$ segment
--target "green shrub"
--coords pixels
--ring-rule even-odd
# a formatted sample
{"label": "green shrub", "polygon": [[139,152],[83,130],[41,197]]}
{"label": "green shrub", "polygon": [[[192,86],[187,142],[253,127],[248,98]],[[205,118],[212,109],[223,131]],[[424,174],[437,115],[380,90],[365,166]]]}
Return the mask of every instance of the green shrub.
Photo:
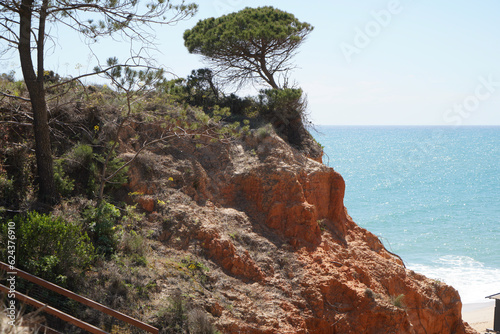
{"label": "green shrub", "polygon": [[[105,154],[100,154],[95,152],[92,146],[85,144],[78,144],[61,159],[56,162],[56,181],[61,188],[67,191],[67,187],[72,185],[78,193],[85,193],[91,197],[95,197],[99,191],[101,179],[102,168],[105,161]],[[122,168],[109,182],[107,188],[112,187],[118,187],[127,182],[127,172],[128,168]],[[111,174],[117,170],[123,165],[123,161],[117,157],[116,151],[113,151],[107,166],[107,175]],[[74,180],[72,184],[68,184],[68,180]]]}
{"label": "green shrub", "polygon": [[3,73],[0,75],[0,79],[1,81],[5,81],[11,83],[15,82],[15,72],[16,71],[12,70],[8,73]]}
{"label": "green shrub", "polygon": [[403,300],[405,296],[404,294],[401,294],[397,296],[391,296],[391,304],[395,306],[396,307],[400,308],[404,308],[406,307],[403,301]]}
{"label": "green shrub", "polygon": [[75,186],[75,182],[73,179],[66,175],[62,165],[62,159],[56,159],[54,166],[54,179],[57,189],[61,196],[66,197],[70,196],[73,191]]}
{"label": "green shrub", "polygon": [[44,81],[48,83],[55,83],[59,82],[61,78],[59,74],[58,74],[53,71],[45,70],[44,73]]}
{"label": "green shrub", "polygon": [[16,81],[15,78],[15,71],[11,71],[8,73],[2,73],[0,76],[0,88],[4,91],[10,92],[11,95],[18,96],[26,96],[27,90],[26,86],[23,80]]}
{"label": "green shrub", "polygon": [[[54,217],[30,211],[27,215],[17,215],[11,221],[15,223],[16,250],[16,260],[19,267],[35,275],[63,285],[67,276],[75,270],[83,270],[89,266],[93,260],[95,255],[94,248],[87,234],[81,231],[80,227],[74,224],[65,222],[59,217]],[[1,224],[2,247],[6,247],[8,223],[5,219]],[[2,248],[1,252],[4,259],[7,252],[7,248]]]}
{"label": "green shrub", "polygon": [[13,203],[13,200],[12,195],[15,191],[14,184],[13,180],[6,175],[4,174],[0,174],[0,207],[4,207],[2,206],[8,207],[16,203]]}
{"label": "green shrub", "polygon": [[116,251],[118,240],[118,236],[116,232],[115,226],[120,216],[120,211],[112,204],[103,201],[98,207],[89,207],[83,211],[84,222],[93,243],[96,248],[98,254],[109,255]]}
{"label": "green shrub", "polygon": [[79,166],[90,164],[94,158],[93,150],[91,146],[89,145],[84,144],[80,144],[75,146],[68,156],[71,162]]}
{"label": "green shrub", "polygon": [[186,325],[187,317],[187,311],[186,302],[179,291],[176,291],[169,299],[169,306],[160,310],[158,315],[161,329],[160,333],[164,334],[177,333],[182,333]]}
{"label": "green shrub", "polygon": [[132,263],[137,266],[141,266],[146,267],[148,263],[147,257],[135,254],[132,254],[130,258]]}
{"label": "green shrub", "polygon": [[26,145],[9,148],[4,151],[5,155],[5,159],[3,165],[6,172],[2,175],[4,179],[1,183],[10,189],[1,190],[2,194],[2,204],[11,208],[19,208],[29,195],[29,194],[33,189],[33,176],[32,169],[34,162],[34,155]]}
{"label": "green shrub", "polygon": [[264,125],[266,126],[261,127],[256,130],[257,137],[260,139],[265,139],[265,138],[270,136],[273,132],[272,126],[269,124]]}
{"label": "green shrub", "polygon": [[287,119],[291,119],[304,116],[303,115],[305,107],[305,103],[302,97],[302,89],[284,88],[286,89],[271,89],[261,90],[260,93],[259,98],[264,108],[267,113],[272,113],[284,120]]}
{"label": "green shrub", "polygon": [[135,254],[141,256],[145,255],[145,250],[146,244],[144,238],[139,234],[132,230],[132,231],[124,233],[121,242],[121,247],[122,251],[126,254],[131,254],[129,255]]}
{"label": "green shrub", "polygon": [[[113,188],[118,188],[127,182],[128,178],[127,174],[128,170],[128,166],[119,171],[115,176],[108,181],[107,186]],[[119,158],[117,156],[116,149],[111,152],[110,158],[107,165],[107,176],[112,174],[124,165],[124,162]],[[106,153],[101,154],[96,154],[96,160],[97,172],[95,176],[96,183],[99,185],[101,181],[100,180],[102,169],[106,159]],[[109,142],[109,146],[113,145]]]}
{"label": "green shrub", "polygon": [[307,119],[306,110],[307,105],[302,93],[302,89],[296,89],[286,88],[280,90],[276,89],[260,90],[259,100],[262,106],[262,115],[267,122],[271,123],[277,134],[289,143],[298,148],[302,148],[304,138],[307,137],[304,125],[310,123]]}
{"label": "green shrub", "polygon": [[[86,144],[77,144],[60,159],[56,162],[55,167],[56,167],[55,171],[57,174],[57,165],[59,165],[62,173],[59,175],[68,175],[68,177],[74,180],[73,187],[78,193],[84,193],[91,194],[97,190],[95,178],[97,173],[97,168],[95,162],[95,155],[91,146]],[[57,181],[58,176],[56,176],[56,183]],[[64,182],[60,182],[61,186]]]}
{"label": "green shrub", "polygon": [[132,230],[128,232],[126,230],[122,236],[120,244],[120,248],[123,253],[129,255],[131,260],[133,264],[140,266],[147,266],[146,250],[148,246],[144,237],[136,232]]}

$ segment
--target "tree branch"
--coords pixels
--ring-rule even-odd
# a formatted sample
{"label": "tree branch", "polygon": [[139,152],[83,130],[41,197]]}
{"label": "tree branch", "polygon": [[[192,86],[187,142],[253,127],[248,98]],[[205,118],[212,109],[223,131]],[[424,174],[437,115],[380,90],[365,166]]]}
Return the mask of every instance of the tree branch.
{"label": "tree branch", "polygon": [[63,85],[65,85],[72,82],[77,81],[83,78],[90,76],[101,74],[113,69],[114,68],[122,66],[129,66],[127,65],[114,65],[105,69],[95,72],[84,74],[57,84],[47,87],[47,89],[53,89]]}
{"label": "tree branch", "polygon": [[14,124],[20,126],[33,126],[33,124],[31,123],[25,123],[13,121],[0,121],[0,124]]}
{"label": "tree branch", "polygon": [[28,102],[32,101],[31,100],[23,97],[12,95],[5,93],[0,91],[0,94],[6,97],[20,100]]}

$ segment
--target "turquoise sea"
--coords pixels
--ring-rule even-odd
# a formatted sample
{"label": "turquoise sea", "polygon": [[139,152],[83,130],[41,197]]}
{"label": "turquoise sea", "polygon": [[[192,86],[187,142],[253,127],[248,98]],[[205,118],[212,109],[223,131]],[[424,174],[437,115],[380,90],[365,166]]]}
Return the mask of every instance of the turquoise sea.
{"label": "turquoise sea", "polygon": [[319,126],[313,135],[325,148],[324,162],[340,173],[346,181],[345,206],[356,223],[379,236],[388,249],[400,255],[408,268],[454,286],[460,293],[463,303],[487,302],[486,296],[500,292],[500,127],[381,127]]}

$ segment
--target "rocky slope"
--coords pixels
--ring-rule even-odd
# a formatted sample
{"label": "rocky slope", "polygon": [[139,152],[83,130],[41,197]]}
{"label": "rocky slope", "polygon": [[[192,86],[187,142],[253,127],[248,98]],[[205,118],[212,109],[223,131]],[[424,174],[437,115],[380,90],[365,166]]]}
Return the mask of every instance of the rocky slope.
{"label": "rocky slope", "polygon": [[[137,202],[148,214],[147,226],[153,231],[152,235],[158,242],[153,248],[158,256],[151,267],[158,272],[157,284],[159,289],[152,303],[159,308],[175,291],[180,290],[190,303],[207,311],[215,325],[225,333],[476,333],[461,321],[461,303],[457,290],[407,269],[400,259],[387,251],[377,237],[354,223],[343,204],[345,186],[343,178],[331,168],[304,156],[275,135],[255,134],[229,144],[215,144],[195,145],[186,139],[178,138],[166,145],[152,147],[137,158],[129,170],[130,179],[128,200]],[[122,139],[125,144],[137,134],[131,129]]]}

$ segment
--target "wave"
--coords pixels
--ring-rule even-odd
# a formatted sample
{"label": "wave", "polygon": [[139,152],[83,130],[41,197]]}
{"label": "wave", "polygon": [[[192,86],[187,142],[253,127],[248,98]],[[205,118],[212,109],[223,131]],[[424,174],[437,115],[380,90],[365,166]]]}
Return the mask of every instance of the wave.
{"label": "wave", "polygon": [[408,263],[407,267],[430,278],[439,280],[457,289],[460,295],[463,304],[481,303],[489,301],[486,297],[500,292],[500,269],[489,267],[482,263],[468,256],[446,255],[432,261],[430,265]]}

